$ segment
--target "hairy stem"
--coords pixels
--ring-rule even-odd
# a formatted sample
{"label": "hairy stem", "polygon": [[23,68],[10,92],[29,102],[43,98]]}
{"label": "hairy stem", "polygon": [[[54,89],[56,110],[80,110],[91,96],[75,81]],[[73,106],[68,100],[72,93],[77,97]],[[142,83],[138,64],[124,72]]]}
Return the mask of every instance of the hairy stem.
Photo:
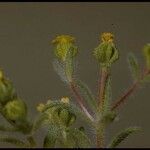
{"label": "hairy stem", "polygon": [[[99,111],[102,113],[103,112],[103,108],[105,99],[105,90],[106,82],[109,76],[109,68],[102,67],[101,72],[101,77],[100,79],[98,93],[99,93],[98,100],[99,104],[98,102],[99,107]],[[101,122],[100,124],[98,120],[96,134],[97,148],[103,148],[104,146],[104,141],[105,127]]]}
{"label": "hairy stem", "polygon": [[123,103],[124,103],[125,100],[139,87],[140,81],[142,81],[143,80],[145,76],[149,75],[150,71],[150,70],[145,70],[141,76],[142,77],[138,79],[140,80],[135,81],[131,87],[117,100],[116,101],[113,105],[111,109],[112,111],[118,108],[119,108],[119,106]]}
{"label": "hairy stem", "polygon": [[109,72],[108,68],[102,68],[101,71],[101,76],[99,86],[99,98],[98,96],[99,102],[99,107],[102,112],[104,101],[105,90],[106,82],[109,76]]}
{"label": "hairy stem", "polygon": [[77,101],[83,111],[89,118],[90,119],[92,120],[90,121],[94,121],[94,119],[88,111],[83,104],[83,99],[80,95],[76,86],[74,82],[72,82],[74,81],[70,82],[70,88],[76,98]]}

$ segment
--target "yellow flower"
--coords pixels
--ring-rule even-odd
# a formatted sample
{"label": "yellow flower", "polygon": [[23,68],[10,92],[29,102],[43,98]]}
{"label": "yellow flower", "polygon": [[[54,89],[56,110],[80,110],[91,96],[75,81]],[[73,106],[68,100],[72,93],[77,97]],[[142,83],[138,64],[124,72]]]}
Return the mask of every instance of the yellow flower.
{"label": "yellow flower", "polygon": [[77,47],[74,45],[75,39],[74,37],[67,35],[59,35],[61,36],[57,36],[52,42],[55,46],[54,52],[57,58],[63,61],[65,61],[68,54],[68,52],[72,53],[70,54],[71,56],[69,57],[74,57],[77,53]]}
{"label": "yellow flower", "polygon": [[74,37],[67,35],[62,35],[58,36],[53,40],[52,41],[53,44],[64,43],[74,43],[75,39]]}
{"label": "yellow flower", "polygon": [[44,110],[45,106],[43,103],[39,103],[41,104],[37,104],[39,105],[36,107],[39,112],[42,112]]}
{"label": "yellow flower", "polygon": [[3,73],[3,72],[0,68],[0,80],[2,80],[4,76]]}
{"label": "yellow flower", "polygon": [[103,42],[113,42],[114,38],[114,35],[111,33],[103,33],[101,36],[102,43]]}
{"label": "yellow flower", "polygon": [[69,104],[69,98],[67,97],[62,97],[61,100],[61,102],[68,104]]}

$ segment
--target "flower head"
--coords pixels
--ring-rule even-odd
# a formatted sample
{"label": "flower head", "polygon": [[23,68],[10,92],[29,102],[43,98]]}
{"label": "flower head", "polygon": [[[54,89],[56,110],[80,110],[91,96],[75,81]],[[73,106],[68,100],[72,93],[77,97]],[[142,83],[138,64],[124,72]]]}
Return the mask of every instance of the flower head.
{"label": "flower head", "polygon": [[41,104],[37,104],[39,105],[36,107],[39,112],[42,112],[44,110],[45,106],[43,103],[39,103]]}
{"label": "flower head", "polygon": [[69,35],[59,35],[61,36],[57,36],[52,42],[53,43],[55,47],[54,52],[57,58],[64,62],[66,59],[69,54],[70,56],[68,57],[74,57],[77,53],[77,48],[74,44],[75,40],[75,38]]}
{"label": "flower head", "polygon": [[102,43],[103,42],[113,42],[114,36],[112,33],[103,33],[101,36]]}
{"label": "flower head", "polygon": [[0,79],[1,81],[4,77],[4,74],[2,70],[0,68]]}
{"label": "flower head", "polygon": [[95,58],[97,59],[101,66],[106,67],[110,67],[112,63],[113,63],[117,60],[118,60],[119,57],[118,50],[117,50],[115,45],[113,41],[114,39],[114,35],[111,33],[109,33],[105,32],[107,33],[103,33],[101,34],[101,38],[102,42],[98,45],[99,46],[95,48],[94,53]]}
{"label": "flower head", "polygon": [[66,43],[74,43],[75,39],[74,37],[67,35],[62,35],[58,36],[53,40],[52,41],[53,44]]}
{"label": "flower head", "polygon": [[62,97],[61,100],[62,104],[63,103],[69,104],[69,98],[67,97]]}

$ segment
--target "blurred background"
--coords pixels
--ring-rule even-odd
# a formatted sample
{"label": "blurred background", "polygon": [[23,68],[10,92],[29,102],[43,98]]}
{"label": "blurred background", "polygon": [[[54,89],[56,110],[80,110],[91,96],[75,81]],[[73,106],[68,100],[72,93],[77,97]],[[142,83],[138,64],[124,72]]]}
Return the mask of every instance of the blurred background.
{"label": "blurred background", "polygon": [[[92,55],[92,51],[99,43],[99,35],[103,32],[112,32],[115,36],[115,41],[120,54],[120,59],[112,66],[112,76],[113,100],[120,96],[123,91],[132,84],[132,79],[127,62],[127,56],[128,52],[133,52],[137,57],[142,67],[144,63],[142,52],[143,45],[150,42],[150,3],[144,3],[106,2],[83,2],[36,2],[32,3],[22,2],[0,2],[0,67],[4,69],[5,73],[13,82],[18,93],[26,102],[29,108],[29,113],[31,118],[35,118],[38,113],[36,109],[37,104],[41,102],[46,102],[49,98],[54,99],[58,99],[64,96],[71,96],[67,86],[61,81],[59,77],[53,69],[52,62],[54,57],[51,42],[57,35],[64,34],[68,34],[76,37],[76,42],[79,48],[77,74],[79,78],[89,85],[93,93],[97,94],[98,70],[98,65]],[[112,139],[110,138],[122,129],[131,126],[142,126],[143,132],[132,135],[118,147],[145,147],[143,148],[150,147],[150,116],[150,84],[147,84],[138,90],[139,91],[129,98],[124,108],[122,106],[119,114],[120,120],[109,127],[107,134],[107,143]],[[39,131],[39,137],[37,133],[37,140],[40,148],[44,134],[44,132]],[[12,147],[12,145],[0,143],[0,147]],[[1,131],[0,135],[4,135]],[[3,123],[2,118],[0,122]]]}

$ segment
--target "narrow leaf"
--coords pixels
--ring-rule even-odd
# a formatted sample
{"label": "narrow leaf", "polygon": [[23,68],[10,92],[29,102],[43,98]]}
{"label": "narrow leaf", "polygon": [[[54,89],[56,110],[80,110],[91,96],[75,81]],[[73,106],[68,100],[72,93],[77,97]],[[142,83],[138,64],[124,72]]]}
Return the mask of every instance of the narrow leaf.
{"label": "narrow leaf", "polygon": [[3,142],[12,144],[18,147],[27,147],[26,143],[25,143],[22,141],[13,137],[0,137],[0,142]]}
{"label": "narrow leaf", "polygon": [[54,70],[56,71],[56,72],[60,77],[63,82],[68,83],[68,80],[65,73],[64,68],[65,68],[64,64],[59,62],[58,60],[54,60],[53,63]]}
{"label": "narrow leaf", "polygon": [[8,127],[4,125],[0,125],[0,131],[10,132],[14,132],[18,131],[18,129],[13,127]]}
{"label": "narrow leaf", "polygon": [[60,135],[60,130],[58,126],[54,124],[50,124],[49,127],[48,132],[44,139],[43,146],[45,148],[54,148],[55,146],[55,144],[56,140],[57,140],[62,137]]}
{"label": "narrow leaf", "polygon": [[51,103],[46,105],[45,110],[42,112],[45,112],[52,107],[57,106],[59,110],[59,106],[60,108],[64,108],[74,114],[80,118],[84,121],[93,126],[94,126],[93,122],[86,116],[84,112],[82,112],[82,110],[74,104],[73,104],[71,101],[69,105],[64,103],[60,102],[60,100],[56,100]]}
{"label": "narrow leaf", "polygon": [[67,54],[66,60],[65,63],[65,70],[66,76],[69,82],[73,81],[72,80],[73,72],[74,68],[73,64],[74,60],[72,56],[72,51],[73,53],[72,49],[70,49]]}
{"label": "narrow leaf", "polygon": [[47,114],[42,113],[39,117],[38,115],[38,118],[34,121],[32,129],[32,132],[34,132],[40,128],[44,125],[46,125],[48,122],[48,118]]}
{"label": "narrow leaf", "polygon": [[80,80],[76,80],[76,82],[78,86],[80,89],[82,95],[84,96],[87,103],[91,108],[94,112],[95,111],[97,110],[97,106],[95,98],[92,93],[90,89],[89,89],[87,85]]}
{"label": "narrow leaf", "polygon": [[127,56],[129,67],[130,68],[133,79],[135,80],[139,79],[140,74],[140,70],[139,65],[137,59],[133,53],[129,53],[128,58]]}
{"label": "narrow leaf", "polygon": [[91,142],[87,135],[83,132],[78,129],[74,128],[75,129],[70,129],[69,132],[68,138],[72,139],[72,143],[73,145],[71,146],[76,146],[72,148],[90,148],[91,144]]}
{"label": "narrow leaf", "polygon": [[116,147],[123,141],[131,134],[138,132],[136,131],[141,131],[141,129],[137,127],[130,127],[120,132],[117,136],[113,138],[112,142],[110,143],[108,147],[111,148],[115,148]]}

